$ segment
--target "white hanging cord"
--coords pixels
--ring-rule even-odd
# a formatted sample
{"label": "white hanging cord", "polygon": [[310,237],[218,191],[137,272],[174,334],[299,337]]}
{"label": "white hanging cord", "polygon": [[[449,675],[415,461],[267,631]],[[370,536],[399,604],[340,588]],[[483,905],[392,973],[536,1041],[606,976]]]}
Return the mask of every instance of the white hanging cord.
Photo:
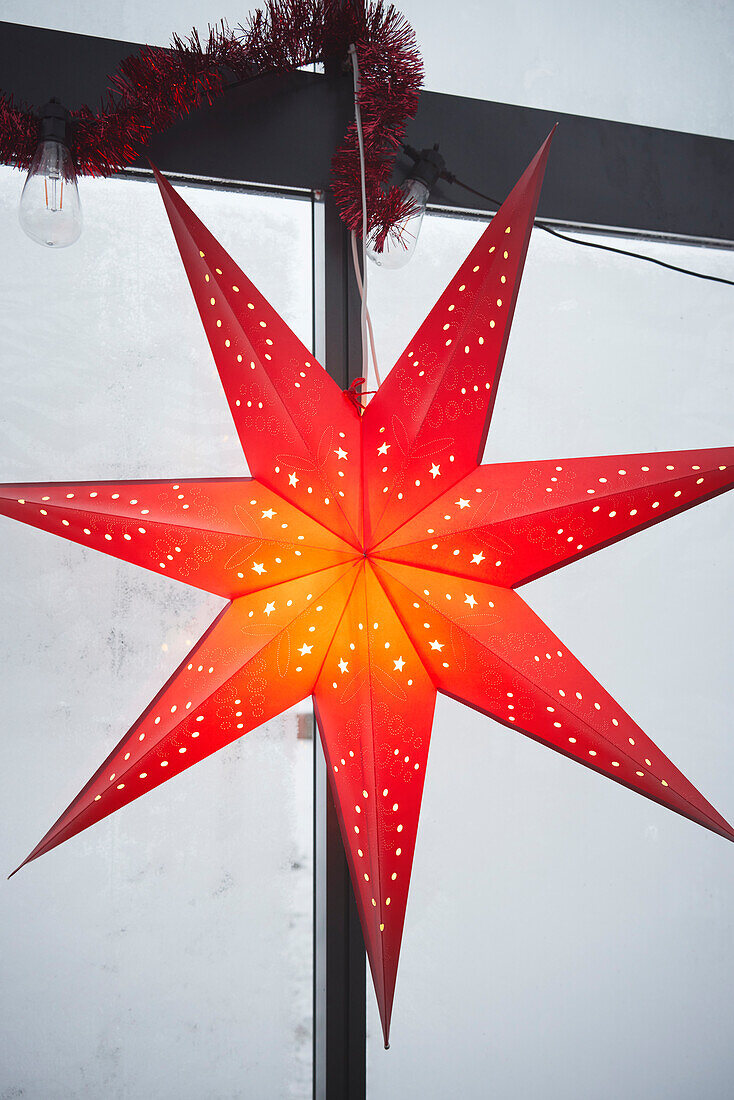
{"label": "white hanging cord", "polygon": [[360,78],[358,59],[355,45],[351,44],[348,51],[352,61],[354,88],[355,112],[360,161],[362,212],[362,278],[360,276],[355,237],[352,233],[352,251],[357,281],[361,299],[361,326],[363,375],[367,380],[369,371],[368,330],[377,386],[381,384],[374,347],[374,340],[367,308],[367,227],[368,222],[367,211],[365,160],[361,112],[359,104]]}
{"label": "white hanging cord", "polygon": [[376,380],[378,388],[381,384],[381,380],[378,368],[373,329],[369,310],[366,305],[366,295],[363,295],[363,285],[359,266],[358,251],[356,236],[354,232],[351,233],[352,254],[356,279],[360,295],[365,303],[365,311],[369,343]]}

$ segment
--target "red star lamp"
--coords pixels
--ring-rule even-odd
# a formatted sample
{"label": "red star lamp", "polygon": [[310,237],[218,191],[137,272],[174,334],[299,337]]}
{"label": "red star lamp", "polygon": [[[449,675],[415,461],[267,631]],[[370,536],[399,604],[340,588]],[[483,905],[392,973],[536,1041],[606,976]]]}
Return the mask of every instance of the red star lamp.
{"label": "red star lamp", "polygon": [[155,174],[252,476],[238,479],[7,485],[0,487],[1,513],[221,596],[231,601],[25,862],[29,862],[311,694],[314,704],[387,1042],[436,694],[442,692],[731,840],[734,831],[526,604],[517,591],[523,584],[733,487],[734,448],[480,465],[549,149],[549,136],[364,411],[348,399],[163,177]]}

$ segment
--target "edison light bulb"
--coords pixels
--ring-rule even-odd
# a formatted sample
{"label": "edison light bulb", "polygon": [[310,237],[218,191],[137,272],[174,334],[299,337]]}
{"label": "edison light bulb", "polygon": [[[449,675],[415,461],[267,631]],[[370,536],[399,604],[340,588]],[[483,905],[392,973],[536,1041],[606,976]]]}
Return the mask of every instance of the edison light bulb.
{"label": "edison light bulb", "polygon": [[367,255],[376,265],[389,269],[397,269],[408,263],[414,253],[426,208],[429,192],[429,188],[423,180],[409,177],[401,186],[402,192],[410,202],[409,212],[395,225],[387,236],[381,251],[377,251],[374,232],[367,240]]}
{"label": "edison light bulb", "polygon": [[42,110],[40,137],[21,196],[19,211],[19,221],[26,234],[38,243],[51,247],[64,247],[72,244],[79,238],[82,227],[82,215],[73,160],[67,143],[68,113],[62,105],[53,101]]}
{"label": "edison light bulb", "polygon": [[414,162],[412,170],[400,188],[409,203],[409,210],[393,227],[387,236],[381,250],[377,249],[376,232],[371,233],[367,240],[367,255],[376,265],[389,269],[397,269],[405,265],[414,254],[430,191],[445,170],[445,161],[438,151],[438,146],[419,152],[404,144],[404,151]]}

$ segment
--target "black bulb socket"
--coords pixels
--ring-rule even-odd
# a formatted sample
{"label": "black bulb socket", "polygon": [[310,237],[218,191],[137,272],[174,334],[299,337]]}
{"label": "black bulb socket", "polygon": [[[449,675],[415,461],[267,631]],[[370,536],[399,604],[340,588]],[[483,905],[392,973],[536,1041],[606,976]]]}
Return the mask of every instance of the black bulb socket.
{"label": "black bulb socket", "polygon": [[71,126],[70,112],[57,100],[52,98],[38,113],[40,122],[39,135],[39,141],[55,141],[68,147],[70,146]]}
{"label": "black bulb socket", "polygon": [[406,145],[405,151],[415,162],[413,167],[408,174],[407,178],[417,180],[423,183],[430,192],[436,183],[445,171],[445,160],[438,151],[438,145],[434,145],[432,149],[422,149],[419,153]]}

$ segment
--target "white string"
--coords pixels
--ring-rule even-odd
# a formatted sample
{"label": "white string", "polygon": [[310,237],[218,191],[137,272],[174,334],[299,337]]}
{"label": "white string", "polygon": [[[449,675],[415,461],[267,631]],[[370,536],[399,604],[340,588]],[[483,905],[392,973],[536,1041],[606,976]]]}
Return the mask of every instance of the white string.
{"label": "white string", "polygon": [[355,113],[360,161],[362,213],[362,276],[361,278],[357,256],[355,236],[352,232],[352,251],[357,281],[361,299],[361,313],[360,320],[361,326],[363,375],[367,380],[369,371],[368,329],[377,386],[381,385],[374,345],[374,338],[367,308],[367,226],[368,222],[366,194],[366,181],[364,148],[361,112],[359,104],[360,78],[358,58],[355,46],[351,44],[348,51],[352,60],[354,88]]}
{"label": "white string", "polygon": [[[373,329],[370,314],[365,301],[365,310],[367,327],[369,338],[369,342],[375,375],[378,387],[382,384],[378,368]],[[359,265],[356,236],[354,232],[351,233],[352,255],[357,284],[361,297],[363,293],[363,285]]]}

